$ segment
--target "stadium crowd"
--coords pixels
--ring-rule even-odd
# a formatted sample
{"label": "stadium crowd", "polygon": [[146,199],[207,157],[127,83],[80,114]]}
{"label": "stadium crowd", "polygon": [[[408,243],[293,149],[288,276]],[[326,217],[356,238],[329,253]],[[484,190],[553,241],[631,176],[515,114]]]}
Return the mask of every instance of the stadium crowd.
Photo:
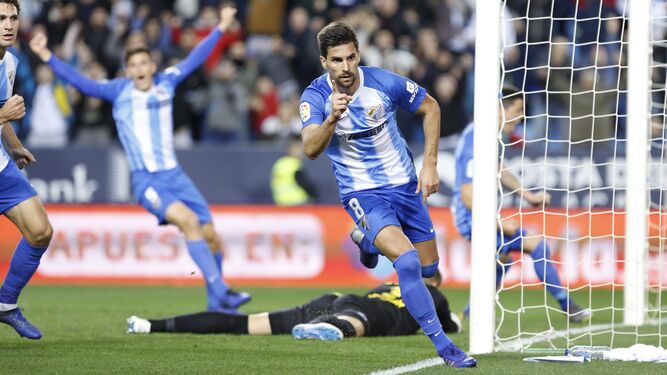
{"label": "stadium crowd", "polygon": [[[359,36],[363,64],[387,68],[410,78],[427,89],[440,104],[442,115],[441,137],[457,136],[472,119],[475,0],[239,0],[226,2],[217,0],[79,0],[23,0],[18,51],[20,61],[15,90],[25,97],[28,113],[16,130],[29,147],[61,147],[67,144],[112,144],[115,138],[110,106],[97,99],[85,97],[55,78],[50,69],[28,52],[27,41],[35,30],[44,30],[55,53],[88,76],[97,79],[111,78],[121,74],[124,46],[148,45],[161,69],[180,61],[217,22],[217,6],[233,2],[239,11],[240,24],[224,35],[204,66],[178,87],[174,109],[176,147],[189,147],[196,143],[221,143],[233,141],[285,139],[300,132],[297,95],[322,72],[316,38],[317,32],[331,20],[341,19],[352,26]],[[552,11],[551,0],[509,0],[505,9],[505,22],[504,55],[504,80],[526,90],[526,110],[530,124],[525,137],[574,142],[623,136],[623,114],[625,110],[621,78],[624,56],[622,47],[624,0],[562,1]],[[418,119],[400,110],[398,122],[408,142],[421,141],[422,133]],[[664,3],[656,2],[657,11],[664,13]],[[555,21],[539,18],[554,13]],[[575,117],[571,131],[569,117]],[[599,14],[606,20],[592,19]],[[534,18],[527,22],[524,15]]]}

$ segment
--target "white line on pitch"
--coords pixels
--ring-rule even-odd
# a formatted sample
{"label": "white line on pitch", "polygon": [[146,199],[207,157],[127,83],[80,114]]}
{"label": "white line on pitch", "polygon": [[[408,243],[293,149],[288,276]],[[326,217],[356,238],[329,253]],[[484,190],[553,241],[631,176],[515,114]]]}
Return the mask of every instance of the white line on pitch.
{"label": "white line on pitch", "polygon": [[[563,337],[564,333],[577,334],[608,329],[614,327],[628,327],[628,325],[620,324],[597,324],[588,326],[570,329],[571,330],[552,331],[546,334],[528,339],[516,339],[499,345],[498,351],[518,351],[526,344],[533,344],[549,340],[554,338]],[[444,364],[443,360],[439,357],[435,357],[430,359],[424,360],[410,364],[396,367],[384,370],[376,370],[368,375],[395,375],[407,373],[430,367]],[[659,320],[654,320],[644,325],[659,325],[667,323],[667,318],[663,318]],[[519,345],[519,349],[514,349]]]}
{"label": "white line on pitch", "polygon": [[434,366],[440,365],[444,365],[444,361],[439,357],[435,357],[430,359],[420,361],[412,364],[400,366],[384,370],[374,371],[368,375],[395,375],[407,373]]}

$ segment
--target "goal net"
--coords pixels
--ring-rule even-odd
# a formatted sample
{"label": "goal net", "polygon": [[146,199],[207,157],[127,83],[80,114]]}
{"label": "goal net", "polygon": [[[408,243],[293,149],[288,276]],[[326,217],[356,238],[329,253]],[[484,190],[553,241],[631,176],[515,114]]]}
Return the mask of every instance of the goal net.
{"label": "goal net", "polygon": [[[483,223],[484,215],[494,215],[494,228],[515,224],[525,231],[518,251],[503,251],[517,242],[504,233],[495,247],[495,264],[503,275],[499,285],[485,280],[485,288],[494,287],[493,351],[558,351],[576,345],[603,345],[623,348],[638,343],[666,346],[667,340],[667,259],[665,248],[667,237],[667,168],[665,150],[667,135],[665,118],[667,70],[667,4],[666,0],[570,1],[548,0],[505,0],[498,8],[500,44],[497,65],[501,75],[487,87],[499,94],[504,86],[515,85],[524,104],[521,122],[510,133],[508,128],[515,119],[505,106],[499,106],[499,127],[492,135],[498,145],[495,212],[483,213],[474,202],[473,223]],[[475,346],[475,335],[480,335],[480,315],[471,314],[471,352],[489,351]],[[504,172],[516,176],[522,188],[508,188],[499,182]],[[548,260],[531,254],[530,243],[546,245]],[[529,195],[550,194],[550,203],[528,202]],[[484,7],[478,6],[478,17],[483,17]],[[472,301],[480,296],[473,287]],[[475,138],[482,136],[476,124]]]}

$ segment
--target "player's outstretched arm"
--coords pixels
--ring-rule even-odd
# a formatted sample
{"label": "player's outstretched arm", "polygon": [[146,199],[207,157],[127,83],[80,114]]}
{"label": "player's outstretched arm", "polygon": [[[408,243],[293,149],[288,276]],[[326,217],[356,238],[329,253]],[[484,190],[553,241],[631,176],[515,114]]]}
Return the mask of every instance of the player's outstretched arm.
{"label": "player's outstretched arm", "polygon": [[114,100],[118,90],[113,90],[109,82],[99,82],[88,78],[84,76],[67,64],[56,57],[47,47],[48,39],[45,34],[40,32],[35,34],[30,42],[30,48],[43,62],[48,63],[56,75],[74,86],[80,91],[87,95],[110,101]]}
{"label": "player's outstretched arm", "polygon": [[188,55],[185,59],[175,66],[168,68],[165,72],[171,79],[174,85],[178,84],[204,63],[224,32],[225,32],[234,24],[235,20],[236,9],[232,7],[223,7],[220,13],[220,22],[217,27],[196,46]]}
{"label": "player's outstretched arm", "polygon": [[347,109],[349,103],[353,97],[344,93],[340,93],[335,82],[336,81],[332,81],[333,91],[331,99],[332,103],[332,111],[322,124],[312,124],[307,126],[302,129],[302,137],[304,148],[304,153],[312,160],[316,159],[326,148],[329,144],[333,135],[337,123],[340,119],[342,115]]}
{"label": "player's outstretched arm", "polygon": [[422,191],[424,201],[432,194],[439,190],[439,178],[437,170],[438,144],[440,136],[440,109],[436,100],[427,94],[420,105],[416,112],[424,115],[423,120],[423,125],[425,138],[424,153],[424,159],[417,186],[416,193]]}

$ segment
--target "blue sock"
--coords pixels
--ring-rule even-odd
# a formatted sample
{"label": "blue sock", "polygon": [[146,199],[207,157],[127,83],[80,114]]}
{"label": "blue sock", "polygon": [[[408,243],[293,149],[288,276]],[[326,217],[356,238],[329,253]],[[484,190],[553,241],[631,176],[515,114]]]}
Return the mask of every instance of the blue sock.
{"label": "blue sock", "polygon": [[[508,271],[511,267],[513,263],[508,263],[504,264],[496,263],[496,289],[498,289],[502,281],[503,275],[506,275]],[[503,269],[504,267],[504,271],[503,273]]]}
{"label": "blue sock", "polygon": [[451,341],[444,332],[437,315],[432,297],[425,285],[421,277],[421,266],[418,253],[414,248],[400,255],[393,263],[395,269],[398,275],[399,283],[402,299],[411,315],[419,325],[432,342],[439,354]]}
{"label": "blue sock", "polygon": [[196,241],[186,241],[186,245],[191,256],[195,263],[197,264],[203,275],[207,286],[207,294],[210,305],[212,300],[216,300],[224,299],[228,289],[228,287],[221,279],[220,267],[216,265],[216,261],[207,244],[204,240],[198,240]]}
{"label": "blue sock", "polygon": [[372,254],[380,254],[379,250],[374,246],[366,236],[364,236],[361,241],[359,245],[362,250],[367,253]]}
{"label": "blue sock", "polygon": [[5,279],[4,283],[0,289],[0,303],[7,304],[16,304],[21,291],[28,282],[39,266],[41,258],[47,248],[40,248],[31,246],[23,237],[19,242],[15,250],[11,260],[9,270]]}
{"label": "blue sock", "polygon": [[[219,300],[216,296],[215,292],[210,284],[206,282],[207,294],[207,310],[214,310],[218,309],[220,304]],[[217,269],[220,274],[220,278],[224,283],[224,279],[222,276],[222,252],[218,252],[213,254],[214,261]]]}
{"label": "blue sock", "polygon": [[537,275],[540,280],[546,283],[546,289],[558,302],[563,310],[567,312],[567,291],[562,286],[556,269],[552,263],[546,260],[550,260],[550,251],[548,246],[543,239],[536,247],[531,254],[534,263],[534,267]]}
{"label": "blue sock", "polygon": [[221,251],[216,253],[213,256],[217,266],[222,278],[222,268],[223,254]]}

